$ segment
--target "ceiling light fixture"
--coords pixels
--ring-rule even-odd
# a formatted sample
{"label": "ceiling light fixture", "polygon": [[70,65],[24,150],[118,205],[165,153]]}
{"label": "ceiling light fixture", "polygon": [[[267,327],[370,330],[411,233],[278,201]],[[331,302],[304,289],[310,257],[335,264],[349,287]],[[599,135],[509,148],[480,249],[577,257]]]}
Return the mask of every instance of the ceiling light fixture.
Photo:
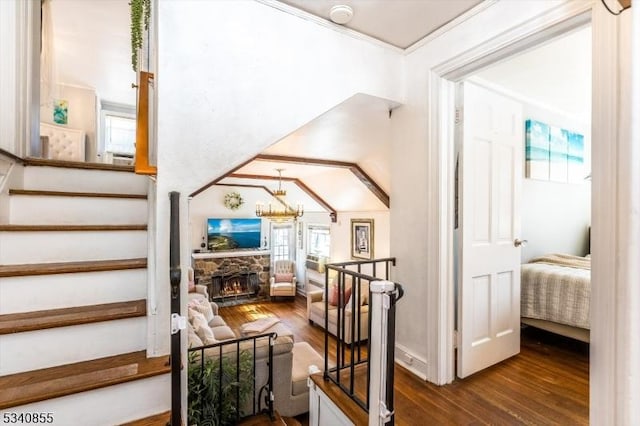
{"label": "ceiling light fixture", "polygon": [[284,207],[281,209],[277,209],[273,207],[271,201],[268,205],[266,209],[263,203],[256,203],[256,216],[270,219],[276,221],[294,220],[303,216],[304,212],[303,204],[298,203],[295,209],[288,204],[284,199],[286,196],[286,190],[282,189],[282,172],[285,169],[275,169],[278,171],[279,179],[278,189],[271,192],[276,201]]}
{"label": "ceiling light fixture", "polygon": [[353,10],[350,6],[346,5],[335,5],[330,9],[329,16],[332,22],[342,25],[346,24],[352,20],[353,14]]}

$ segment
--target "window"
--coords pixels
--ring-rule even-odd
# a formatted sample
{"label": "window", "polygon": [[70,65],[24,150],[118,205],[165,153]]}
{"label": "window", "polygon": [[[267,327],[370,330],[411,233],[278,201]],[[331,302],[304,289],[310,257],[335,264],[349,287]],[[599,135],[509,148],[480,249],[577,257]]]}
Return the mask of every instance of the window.
{"label": "window", "polygon": [[106,114],[105,117],[105,126],[104,130],[105,144],[105,151],[117,154],[133,155],[135,151],[136,123],[135,119],[131,118]]}
{"label": "window", "polygon": [[313,255],[328,258],[330,254],[330,231],[328,226],[314,225],[310,225],[308,229],[308,246],[307,253]]}
{"label": "window", "polygon": [[271,255],[273,262],[280,260],[293,260],[293,224],[274,224],[272,230],[272,237],[271,241],[272,251]]}
{"label": "window", "polygon": [[101,129],[100,152],[107,152],[122,156],[132,157],[135,152],[136,124],[135,115],[135,107],[106,101],[101,101],[100,123]]}

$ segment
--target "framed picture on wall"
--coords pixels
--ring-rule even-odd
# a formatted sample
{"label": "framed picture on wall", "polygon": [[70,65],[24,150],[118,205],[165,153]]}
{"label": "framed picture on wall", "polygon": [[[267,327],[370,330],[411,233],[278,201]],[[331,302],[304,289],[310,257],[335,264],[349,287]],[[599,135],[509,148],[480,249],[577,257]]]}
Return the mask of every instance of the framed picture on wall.
{"label": "framed picture on wall", "polygon": [[374,258],[374,219],[351,219],[351,258],[358,259],[370,260]]}

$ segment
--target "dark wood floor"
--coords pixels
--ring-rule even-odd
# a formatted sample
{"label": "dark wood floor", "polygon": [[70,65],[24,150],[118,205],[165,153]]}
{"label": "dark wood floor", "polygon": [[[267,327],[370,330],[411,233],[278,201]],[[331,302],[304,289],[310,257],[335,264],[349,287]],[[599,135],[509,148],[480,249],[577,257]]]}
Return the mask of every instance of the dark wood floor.
{"label": "dark wood floor", "polygon": [[[436,386],[423,381],[400,366],[396,366],[395,385],[396,425],[588,425],[589,383],[589,350],[586,344],[527,327],[522,333],[520,354],[497,365],[446,386]],[[267,316],[276,316],[293,331],[296,341],[306,341],[320,353],[324,351],[324,334],[321,328],[309,325],[306,316],[306,300],[298,296],[295,301],[262,302],[221,308],[220,313],[231,327],[237,331],[242,323]],[[304,416],[298,419],[304,425],[306,420]],[[332,339],[332,353],[336,344]]]}

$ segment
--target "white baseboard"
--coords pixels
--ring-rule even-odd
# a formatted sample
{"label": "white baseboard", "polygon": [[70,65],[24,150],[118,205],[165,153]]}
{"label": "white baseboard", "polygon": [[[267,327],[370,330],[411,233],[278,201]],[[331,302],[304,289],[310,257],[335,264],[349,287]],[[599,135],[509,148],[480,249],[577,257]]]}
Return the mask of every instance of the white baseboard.
{"label": "white baseboard", "polygon": [[407,348],[400,344],[396,343],[395,348],[395,362],[408,370],[423,380],[427,381],[427,360],[413,353]]}

